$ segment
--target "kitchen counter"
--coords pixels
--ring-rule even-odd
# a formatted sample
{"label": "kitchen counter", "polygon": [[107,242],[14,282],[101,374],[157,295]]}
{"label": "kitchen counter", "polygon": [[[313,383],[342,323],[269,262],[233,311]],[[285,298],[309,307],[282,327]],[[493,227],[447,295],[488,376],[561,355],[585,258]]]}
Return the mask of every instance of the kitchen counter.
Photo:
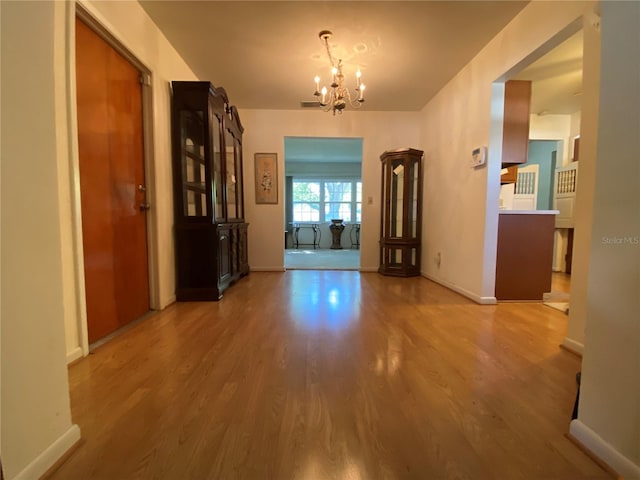
{"label": "kitchen counter", "polygon": [[559,214],[559,210],[499,210],[500,215],[501,214],[526,215],[555,215]]}
{"label": "kitchen counter", "polygon": [[497,248],[495,293],[497,300],[528,301],[542,301],[544,293],[551,291],[551,284],[555,220],[556,210],[501,210],[499,215]]}

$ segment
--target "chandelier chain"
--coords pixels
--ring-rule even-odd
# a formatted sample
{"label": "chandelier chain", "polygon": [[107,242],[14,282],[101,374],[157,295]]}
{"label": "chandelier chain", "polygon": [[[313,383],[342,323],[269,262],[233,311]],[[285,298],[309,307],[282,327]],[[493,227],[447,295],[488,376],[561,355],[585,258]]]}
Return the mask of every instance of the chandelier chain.
{"label": "chandelier chain", "polygon": [[323,39],[325,46],[326,51],[332,67],[336,67],[336,63],[332,55],[327,37],[324,37]]}

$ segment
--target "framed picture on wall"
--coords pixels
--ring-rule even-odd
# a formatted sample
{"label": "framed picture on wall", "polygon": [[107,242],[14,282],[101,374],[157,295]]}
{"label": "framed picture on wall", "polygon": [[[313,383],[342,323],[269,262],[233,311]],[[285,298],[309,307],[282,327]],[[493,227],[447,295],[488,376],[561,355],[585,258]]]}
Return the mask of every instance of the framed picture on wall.
{"label": "framed picture on wall", "polygon": [[255,163],[255,194],[256,204],[278,204],[278,186],[277,163],[277,153],[257,153],[254,155]]}

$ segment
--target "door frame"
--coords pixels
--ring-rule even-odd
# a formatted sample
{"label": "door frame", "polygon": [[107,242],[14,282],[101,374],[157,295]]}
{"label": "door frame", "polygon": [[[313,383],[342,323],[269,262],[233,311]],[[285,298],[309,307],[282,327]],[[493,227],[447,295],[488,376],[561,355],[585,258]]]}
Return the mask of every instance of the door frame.
{"label": "door frame", "polygon": [[66,14],[67,34],[66,42],[68,62],[66,66],[68,79],[67,87],[69,144],[70,148],[69,170],[70,178],[72,247],[74,264],[75,312],[80,348],[79,352],[67,355],[68,362],[89,354],[89,345],[86,301],[80,180],[76,83],[75,28],[76,17],[82,21],[137,69],[142,73],[142,85],[143,157],[147,200],[153,207],[146,213],[147,247],[147,261],[149,284],[149,306],[152,311],[160,309],[159,278],[158,222],[156,205],[157,195],[155,189],[155,164],[154,160],[152,71],[141,61],[94,16],[82,4],[69,1]]}

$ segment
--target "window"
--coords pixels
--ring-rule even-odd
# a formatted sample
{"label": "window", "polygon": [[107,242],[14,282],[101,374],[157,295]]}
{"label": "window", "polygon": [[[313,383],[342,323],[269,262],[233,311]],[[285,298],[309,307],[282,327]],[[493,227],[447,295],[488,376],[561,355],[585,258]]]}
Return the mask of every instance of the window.
{"label": "window", "polygon": [[293,220],[297,222],[320,222],[320,181],[293,181]]}
{"label": "window", "polygon": [[324,182],[324,206],[325,220],[336,219],[342,219],[347,222],[351,222],[352,182],[342,182],[332,181],[330,182]]}
{"label": "window", "polygon": [[362,205],[362,182],[358,181],[357,183],[356,181],[356,223],[360,223],[361,221]]}
{"label": "window", "polygon": [[341,219],[346,222],[360,223],[361,219],[361,197],[362,185],[360,180],[301,180],[293,179],[293,222],[327,222],[333,219]]}

